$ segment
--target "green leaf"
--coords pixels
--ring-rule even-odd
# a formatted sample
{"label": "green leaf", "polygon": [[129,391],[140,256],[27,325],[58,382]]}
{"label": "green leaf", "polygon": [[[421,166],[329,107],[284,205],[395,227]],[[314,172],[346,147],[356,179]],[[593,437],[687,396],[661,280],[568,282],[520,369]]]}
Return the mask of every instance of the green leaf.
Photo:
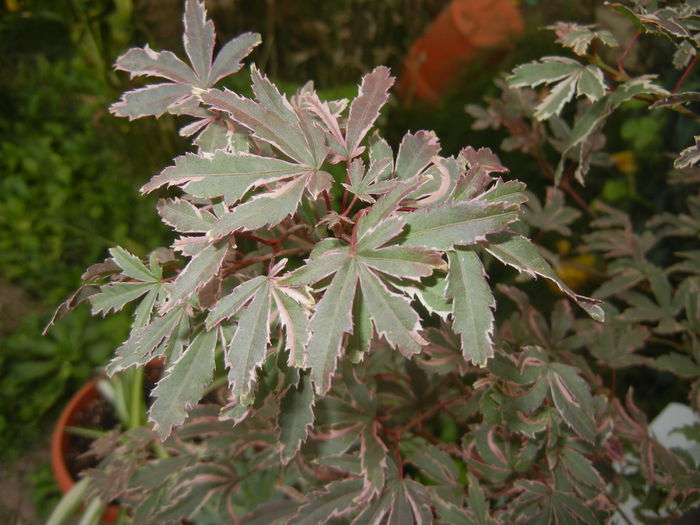
{"label": "green leaf", "polygon": [[291,387],[287,392],[280,403],[280,411],[279,418],[281,454],[283,462],[286,463],[293,458],[306,438],[314,420],[314,394],[309,375],[304,373],[298,387]]}
{"label": "green leaf", "polygon": [[452,298],[452,308],[453,326],[456,333],[460,334],[463,354],[466,360],[478,365],[484,365],[493,355],[493,344],[492,339],[494,327],[493,310],[496,304],[489,285],[485,277],[485,271],[479,257],[475,252],[467,250],[459,250],[448,254],[450,269],[447,279],[447,296]]}
{"label": "green leaf", "polygon": [[[289,118],[288,114],[282,114],[277,111],[281,105],[275,102],[269,103],[274,110],[268,109],[262,104],[241,96],[227,89],[223,91],[211,89],[200,94],[201,101],[216,109],[229,113],[233,119],[250,130],[254,136],[270,144],[289,157],[306,168],[301,171],[308,171],[320,167],[324,159],[315,157],[298,122]],[[264,89],[267,97],[271,96],[273,90],[260,87],[259,93]],[[262,83],[262,77],[258,77]]]}
{"label": "green leaf", "polygon": [[544,57],[540,60],[517,66],[513,71],[512,75],[508,77],[508,83],[513,87],[535,87],[542,84],[547,84],[562,80],[570,76],[580,70],[582,66],[578,61],[569,58],[561,57],[551,56],[549,57]]}
{"label": "green leaf", "polygon": [[422,346],[428,343],[418,333],[421,327],[419,317],[405,297],[389,291],[379,278],[365,267],[361,267],[359,273],[362,295],[374,325],[375,329],[379,336],[384,336],[391,345],[407,357],[420,352]]}
{"label": "green leaf", "polygon": [[160,84],[151,84],[144,87],[128,91],[123,94],[120,101],[112,105],[110,109],[111,113],[119,117],[128,117],[130,121],[147,116],[152,116],[159,118],[165,113],[177,102],[185,97],[191,95],[191,88],[188,86],[169,83],[162,83]]}
{"label": "green leaf", "polygon": [[699,365],[688,357],[677,353],[668,353],[670,354],[665,354],[653,360],[653,366],[658,369],[669,371],[681,377],[693,379],[699,377],[700,377],[700,365]]}
{"label": "green leaf", "polygon": [[454,459],[450,455],[433,445],[427,445],[416,449],[406,460],[420,469],[422,473],[440,485],[454,485],[458,484],[460,474]]}
{"label": "green leaf", "polygon": [[352,317],[354,321],[354,328],[348,339],[347,349],[353,357],[353,361],[359,361],[362,355],[369,350],[373,334],[373,330],[371,322],[371,318],[364,299],[361,294],[356,294],[354,301]]}
{"label": "green leaf", "polygon": [[285,331],[285,347],[289,352],[289,358],[288,365],[298,367],[303,366],[304,358],[304,346],[308,337],[308,327],[309,321],[307,308],[293,298],[293,290],[284,287],[274,286],[271,292],[281,322]]}
{"label": "green leaf", "polygon": [[213,240],[218,240],[236,231],[254,230],[267,226],[275,226],[296,211],[304,191],[307,180],[304,176],[283,184],[271,191],[254,197],[250,200],[237,206],[229,213],[224,214],[208,233],[207,237]]}
{"label": "green leaf", "polygon": [[215,41],[214,26],[212,21],[206,19],[206,11],[203,2],[188,0],[185,5],[183,39],[185,51],[189,58],[194,70],[201,81],[204,84],[208,78],[210,71],[214,45]]}
{"label": "green leaf", "polygon": [[165,304],[163,306],[163,312],[166,312],[182,302],[202,288],[215,277],[219,270],[228,251],[228,247],[227,243],[221,243],[217,245],[213,244],[208,246],[193,258],[190,261],[184,269],[173,282]]}
{"label": "green leaf", "polygon": [[132,48],[116,60],[115,69],[129,72],[132,77],[145,75],[161,77],[176,83],[192,86],[198,84],[198,80],[193,70],[175,55],[169,51],[155,52],[147,46],[143,48]]}
{"label": "green leaf", "polygon": [[91,296],[89,300],[92,306],[91,312],[94,316],[100,313],[105,314],[111,310],[115,312],[119,311],[123,308],[125,304],[140,297],[156,287],[160,285],[156,283],[111,283],[100,287],[100,292]]}
{"label": "green leaf", "polygon": [[422,185],[425,181],[419,177],[398,183],[385,195],[369,208],[369,212],[365,213],[358,219],[357,232],[357,243],[364,249],[372,249],[380,246],[396,235],[395,231],[404,224],[403,218],[395,217],[391,220],[387,220],[394,214],[401,201],[408,195]]}
{"label": "green leaf", "polygon": [[175,158],[175,165],[167,168],[141,188],[141,193],[149,193],[166,184],[170,186],[174,185],[183,186],[184,191],[195,197],[208,198],[223,197],[229,203],[233,203],[240,199],[251,188],[297,175],[310,170],[310,168],[276,158],[260,156],[242,152],[232,154],[220,150],[207,157],[191,154]]}
{"label": "green leaf", "polygon": [[300,507],[295,517],[288,521],[288,525],[319,525],[327,523],[334,517],[342,516],[356,509],[361,497],[363,481],[357,477],[328,483],[325,488],[309,494],[308,502]]}
{"label": "green leaf", "polygon": [[592,487],[603,490],[604,486],[604,482],[600,475],[589,460],[581,454],[572,448],[568,447],[564,447],[561,452],[560,458],[569,475],[572,477],[571,482],[574,484],[581,482]]}
{"label": "green leaf", "polygon": [[565,47],[570,48],[579,56],[586,54],[593,40],[597,39],[605,45],[611,47],[617,47],[618,44],[611,32],[607,30],[597,30],[595,25],[584,25],[573,23],[559,22],[551,26],[547,26],[547,28],[555,31],[558,38],[555,41]]}
{"label": "green leaf", "polygon": [[109,253],[116,264],[121,268],[124,275],[143,282],[156,282],[160,280],[160,278],[152,273],[141,261],[141,260],[124,249],[120,247],[114,247],[109,249]]}
{"label": "green leaf", "polygon": [[547,375],[553,401],[563,420],[580,436],[590,443],[594,442],[597,434],[595,425],[592,418],[593,408],[593,399],[586,383],[576,372],[575,368],[559,363],[549,364],[550,370]]}
{"label": "green leaf", "polygon": [[554,115],[559,115],[564,105],[572,99],[576,90],[577,78],[573,76],[569,76],[557,84],[545,98],[536,108],[534,115],[537,120],[544,121]]}
{"label": "green leaf", "polygon": [[311,376],[318,394],[323,395],[330,387],[332,375],[336,368],[344,334],[352,331],[352,310],[358,276],[357,264],[352,261],[348,261],[339,268],[324,295],[317,305],[315,313],[311,320],[310,327],[311,335],[306,352],[306,363],[311,369]]}
{"label": "green leaf", "polygon": [[163,441],[169,435],[173,426],[177,426],[183,423],[187,415],[187,411],[199,401],[206,387],[212,381],[212,374],[215,367],[214,359],[217,342],[217,330],[206,332],[200,332],[192,341],[185,351],[168,369],[151,394],[154,400],[149,411],[149,418],[154,423],[153,427]]}
{"label": "green leaf", "polygon": [[283,285],[296,286],[313,284],[325,278],[334,273],[348,260],[349,256],[347,248],[341,248],[339,249],[332,249],[321,254],[315,258],[309,259],[306,264],[293,272],[281,278],[278,282]]}
{"label": "green leaf", "polygon": [[518,212],[505,210],[499,206],[489,206],[477,201],[450,203],[434,209],[419,210],[407,215],[407,221],[408,231],[403,240],[405,244],[421,246],[441,250],[448,250],[457,245],[461,246],[470,245],[485,239],[486,235],[504,230],[508,224],[518,219]]}
{"label": "green leaf", "polygon": [[256,291],[254,297],[241,316],[235,333],[229,344],[225,357],[226,364],[229,369],[229,383],[233,396],[242,397],[250,393],[256,376],[256,369],[262,364],[269,341],[269,328],[271,303],[270,284],[267,280]]}
{"label": "green leaf", "polygon": [[387,468],[387,448],[377,433],[376,422],[372,419],[364,428],[361,435],[361,443],[360,454],[362,469],[365,476],[365,484],[372,487],[372,491],[377,493],[383,489],[385,484],[386,476],[385,472]]}
{"label": "green leaf", "polygon": [[157,206],[158,211],[163,221],[177,231],[184,233],[200,233],[207,232],[216,220],[212,214],[195,206],[186,200],[178,199],[160,199]]}
{"label": "green leaf", "polygon": [[605,315],[600,301],[576,294],[559,278],[549,264],[540,254],[536,247],[526,238],[519,235],[507,234],[497,239],[492,238],[490,243],[484,245],[485,250],[502,262],[516,269],[520,272],[524,272],[533,277],[538,275],[547,279],[556,284],[559,289],[575,301],[594,319],[603,322]]}
{"label": "green leaf", "polygon": [[357,97],[351,103],[346,126],[346,158],[350,159],[358,155],[363,151],[358,147],[362,140],[377,119],[381,108],[386,102],[388,98],[388,91],[394,82],[394,78],[390,76],[390,70],[384,66],[379,66],[363,77]]}
{"label": "green leaf", "polygon": [[207,85],[212,86],[219,80],[238,71],[242,68],[242,60],[251,53],[253,49],[261,43],[261,38],[259,34],[255,33],[242,33],[224,45],[218,53],[209,73],[207,81]]}
{"label": "green leaf", "polygon": [[183,318],[184,312],[182,308],[177,308],[145,326],[132,331],[130,338],[117,349],[114,357],[107,367],[108,374],[112,374],[135,365],[144,365],[155,356],[153,354],[157,347],[162,347],[173,336],[177,326]]}
{"label": "green leaf", "polygon": [[398,278],[416,280],[430,276],[434,270],[446,270],[446,265],[439,253],[410,246],[391,246],[386,248],[358,251],[358,256],[363,264],[381,272]]}
{"label": "green leaf", "polygon": [[206,320],[207,329],[210,329],[224,319],[228,319],[237,313],[257,292],[259,288],[265,284],[266,280],[265,276],[257,276],[240,284],[229,294],[217,302],[213,309],[209,314]]}
{"label": "green leaf", "polygon": [[406,180],[420,174],[428,165],[432,163],[433,158],[440,152],[440,144],[434,132],[420,131],[415,134],[407,133],[403,138],[399,147],[395,168],[396,176],[400,179]]}

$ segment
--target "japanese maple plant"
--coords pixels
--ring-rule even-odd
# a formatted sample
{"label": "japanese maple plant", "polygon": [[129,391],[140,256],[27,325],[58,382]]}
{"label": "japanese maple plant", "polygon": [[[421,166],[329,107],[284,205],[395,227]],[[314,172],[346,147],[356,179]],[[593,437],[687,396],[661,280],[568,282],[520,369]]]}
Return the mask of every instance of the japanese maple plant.
{"label": "japanese maple plant", "polygon": [[[363,77],[354,100],[321,100],[310,82],[288,98],[254,66],[249,67],[254,99],[215,86],[242,68],[242,60],[261,42],[257,34],[243,34],[220,48],[214,59],[215,33],[201,2],[186,1],[183,43],[190,65],[168,51],[134,48],[116,60],[118,70],[166,80],[129,91],[112,108],[113,114],[131,119],[169,114],[191,119],[179,132],[192,139],[193,149],[142,186],[142,193],[161,192],[157,213],[179,235],[170,248],[156,249],[146,262],[117,246],[109,259],[86,272],[84,285],[68,306],[88,298],[95,314],[107,314],[135,301],[133,329],[108,366],[110,375],[162,357],[167,365],[152,393],[149,414],[152,430],[140,428],[106,438],[115,449],[88,478],[105,502],[117,498],[137,523],[169,523],[185,518],[248,523],[477,523],[547,518],[598,523],[619,506],[608,484],[617,476],[611,464],[624,459],[621,440],[614,436],[610,402],[598,387],[594,396],[566,337],[573,323],[571,300],[599,324],[605,313],[600,301],[579,295],[566,286],[523,231],[524,183],[502,179],[507,170],[491,150],[466,147],[456,156],[441,156],[438,138],[428,130],[405,134],[395,152],[374,128],[394,80],[387,68],[378,67]],[[537,325],[563,348],[547,345],[545,336],[522,345],[494,336],[496,302],[486,270],[506,265],[529,277],[544,277],[568,297],[556,303],[551,324]],[[518,288],[502,288],[522,304],[528,300]]]}

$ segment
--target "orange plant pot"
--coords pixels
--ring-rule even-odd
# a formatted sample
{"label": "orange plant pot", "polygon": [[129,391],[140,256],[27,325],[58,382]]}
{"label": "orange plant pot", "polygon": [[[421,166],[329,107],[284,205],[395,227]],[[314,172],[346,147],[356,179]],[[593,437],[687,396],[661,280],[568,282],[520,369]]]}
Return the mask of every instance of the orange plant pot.
{"label": "orange plant pot", "polygon": [[414,42],[405,60],[398,91],[405,101],[421,100],[435,105],[460,76],[467,65],[485,51],[507,49],[523,31],[524,27],[522,16],[512,0],[454,0],[442,10],[420,38]]}
{"label": "orange plant pot", "polygon": [[[69,471],[66,462],[66,456],[71,446],[71,435],[65,430],[66,426],[78,425],[81,412],[85,410],[90,403],[102,397],[97,388],[97,379],[93,378],[86,383],[72,398],[61,414],[52,436],[51,445],[51,460],[52,468],[60,490],[65,494],[76,482]],[[102,520],[109,523],[117,521],[120,509],[117,505],[109,505],[102,516]]]}

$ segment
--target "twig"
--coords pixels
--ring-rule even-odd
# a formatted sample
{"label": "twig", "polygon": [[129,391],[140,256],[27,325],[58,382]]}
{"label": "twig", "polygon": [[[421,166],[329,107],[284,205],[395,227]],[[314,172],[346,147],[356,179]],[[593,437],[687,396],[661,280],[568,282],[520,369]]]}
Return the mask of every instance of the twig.
{"label": "twig", "polygon": [[634,44],[635,44],[641,33],[638,29],[633,36],[629,43],[623,52],[618,62],[618,71],[622,76],[629,77],[625,70],[623,65],[626,58]]}
{"label": "twig", "polygon": [[673,89],[673,93],[677,93],[680,89],[687,78],[699,60],[697,54],[690,63],[684,72],[681,76]]}

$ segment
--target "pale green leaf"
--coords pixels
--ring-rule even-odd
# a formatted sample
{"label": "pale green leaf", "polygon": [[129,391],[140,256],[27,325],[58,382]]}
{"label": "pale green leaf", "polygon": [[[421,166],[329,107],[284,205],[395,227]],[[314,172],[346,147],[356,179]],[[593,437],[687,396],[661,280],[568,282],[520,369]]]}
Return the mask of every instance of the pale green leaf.
{"label": "pale green leaf", "polygon": [[577,94],[580,96],[586,96],[592,103],[604,97],[606,92],[603,71],[597,67],[589,65],[582,70],[578,79],[577,88]]}
{"label": "pale green leaf", "polygon": [[281,454],[282,458],[285,463],[293,458],[306,438],[314,419],[314,394],[309,375],[304,373],[298,387],[291,387],[280,402],[280,410],[279,419]]}
{"label": "pale green leaf", "polygon": [[406,215],[408,231],[404,238],[404,243],[441,250],[447,250],[456,245],[469,245],[485,239],[486,235],[504,230],[508,224],[518,219],[518,211],[506,210],[499,206],[489,206],[477,201],[467,201],[469,202],[450,203],[434,209],[420,210]]}
{"label": "pale green leaf", "polygon": [[485,271],[479,257],[475,252],[467,250],[459,250],[448,254],[450,269],[447,279],[447,295],[452,298],[452,308],[453,326],[456,333],[460,334],[463,354],[466,360],[478,365],[484,365],[493,354],[493,343],[492,339],[494,327],[493,310],[496,304],[489,285],[485,277]]}
{"label": "pale green leaf", "polygon": [[446,321],[448,315],[452,313],[452,307],[451,302],[446,299],[446,278],[442,275],[434,274],[418,283],[400,284],[395,284],[396,287],[419,300],[422,305],[431,313],[436,314]]}
{"label": "pale green leaf", "polygon": [[266,108],[261,104],[241,96],[229,90],[220,91],[215,89],[210,89],[200,95],[202,102],[230,114],[233,119],[249,129],[254,136],[272,145],[284,154],[305,166],[309,170],[320,167],[324,159],[314,158],[314,153],[310,150],[308,142],[297,121],[293,121],[277,113]]}
{"label": "pale green leaf", "polygon": [[209,156],[204,157],[197,155],[189,154],[175,158],[175,165],[167,168],[141,188],[141,193],[148,193],[164,185],[184,185],[184,190],[195,197],[212,198],[223,196],[228,203],[233,203],[240,199],[249,189],[267,183],[287,178],[309,170],[305,167],[279,159],[240,152],[232,154],[220,150]]}
{"label": "pale green leaf", "polygon": [[344,515],[356,509],[358,500],[360,499],[363,486],[362,480],[357,478],[351,478],[331,482],[320,490],[309,494],[307,503],[300,507],[296,515],[286,525],[317,525],[329,523],[332,518]]}
{"label": "pale green leaf", "polygon": [[281,94],[277,88],[266,76],[261,73],[254,63],[251,67],[251,79],[253,92],[257,100],[263,108],[294,125],[298,125],[299,119],[297,115],[286,97]]}
{"label": "pale green leaf", "polygon": [[274,226],[295,212],[298,206],[305,188],[306,178],[300,177],[277,187],[271,191],[257,196],[246,202],[235,207],[231,212],[224,215],[216,222],[207,235],[211,240],[218,240],[233,232],[241,230],[253,230],[268,226]]}
{"label": "pale green leaf", "polygon": [[581,482],[585,484],[602,490],[604,487],[604,483],[600,475],[593,466],[590,460],[574,449],[570,447],[564,447],[561,452],[561,459],[565,468],[572,477],[572,483],[576,483]]}
{"label": "pale green leaf", "polygon": [[143,282],[156,282],[160,279],[152,273],[141,261],[141,260],[124,249],[120,247],[114,247],[109,249],[109,253],[116,264],[121,268],[124,275]]}
{"label": "pale green leaf", "polygon": [[129,339],[116,349],[115,356],[107,366],[108,373],[112,374],[136,365],[144,365],[155,356],[154,351],[173,336],[176,328],[182,319],[184,313],[182,308],[177,308],[143,327],[133,330]]}
{"label": "pale green leaf", "polygon": [[153,402],[149,411],[149,419],[154,423],[153,427],[163,441],[169,434],[172,427],[183,423],[190,408],[198,403],[206,387],[211,381],[215,364],[214,360],[217,341],[217,330],[206,332],[200,332],[194,339],[183,353],[167,370],[152,392]]}
{"label": "pale green leaf", "polygon": [[115,69],[129,72],[131,77],[146,75],[165,78],[179,84],[183,84],[193,86],[198,84],[198,80],[193,70],[175,55],[169,51],[164,51],[158,52],[154,51],[147,45],[143,48],[132,48],[116,60]]}
{"label": "pale green leaf", "polygon": [[[399,217],[392,217],[383,220],[373,227],[365,231],[360,235],[356,244],[356,250],[366,253],[370,253],[374,250],[394,239],[402,232],[406,222],[405,218]],[[363,227],[364,216],[359,219],[360,222],[358,230]]]}
{"label": "pale green leaf", "polygon": [[272,289],[272,294],[280,320],[285,329],[285,347],[289,352],[289,365],[298,367],[303,366],[304,356],[304,346],[308,337],[308,313],[306,308],[298,302],[282,287],[276,287]]}
{"label": "pale green leaf", "polygon": [[547,26],[547,29],[553,29],[558,37],[556,41],[565,47],[571,48],[578,56],[586,54],[593,40],[597,39],[605,45],[611,47],[617,47],[618,43],[610,31],[596,29],[596,25],[584,25],[573,23],[559,22],[551,26]]}
{"label": "pale green leaf", "polygon": [[334,273],[348,260],[349,256],[347,248],[342,248],[338,249],[333,249],[324,253],[313,259],[307,260],[306,264],[278,281],[280,284],[292,286],[309,285],[317,282],[325,278]]}
{"label": "pale green leaf", "polygon": [[[427,181],[418,176],[417,178],[398,183],[386,194],[379,199],[370,207],[368,212],[363,214],[358,220],[357,233],[357,237],[358,243],[366,243],[368,248],[370,244],[376,247],[380,245],[375,241],[369,242],[365,237],[369,235],[377,228],[383,228],[382,223],[396,212],[397,207],[404,198]],[[384,235],[380,238],[386,238]]]}
{"label": "pale green leaf", "polygon": [[582,66],[578,61],[569,58],[561,57],[552,56],[548,57],[544,57],[539,61],[523,64],[515,68],[512,75],[508,79],[508,83],[513,87],[535,87],[539,85],[552,83],[566,78],[580,70]]}
{"label": "pale green leaf", "polygon": [[266,283],[266,276],[257,276],[240,284],[229,294],[219,300],[209,314],[206,320],[207,329],[210,329],[223,320],[231,317],[237,313],[257,292],[260,287]]}
{"label": "pale green leaf", "polygon": [[388,290],[378,277],[366,268],[361,267],[359,274],[363,298],[367,306],[375,328],[379,336],[384,336],[391,345],[407,357],[420,352],[421,346],[428,343],[419,335],[418,331],[421,327],[419,317],[406,298]]}
{"label": "pale green leaf", "polygon": [[387,460],[387,455],[388,449],[377,433],[376,422],[372,419],[364,428],[361,435],[361,445],[360,452],[361,464],[365,479],[366,485],[371,486],[373,492],[378,493],[384,488],[386,478]]}
{"label": "pale green leaf", "polygon": [[594,401],[587,384],[578,374],[575,368],[559,363],[553,363],[549,365],[550,370],[546,374],[553,402],[563,419],[579,436],[592,443],[596,440],[596,428],[592,415],[594,407]]}
{"label": "pale green leaf", "polygon": [[242,66],[241,60],[249,55],[252,50],[261,43],[261,38],[259,34],[255,33],[244,33],[231,40],[222,47],[218,53],[210,71],[207,83],[210,86],[214,85],[217,81],[240,70]]}
{"label": "pale green leaf", "polygon": [[558,115],[566,103],[570,101],[576,91],[577,77],[573,76],[569,76],[557,84],[545,98],[536,108],[534,115],[538,120],[545,120],[554,115]]}
{"label": "pale green leaf", "polygon": [[228,247],[227,243],[222,243],[218,245],[213,244],[208,246],[193,258],[190,261],[184,269],[173,282],[169,294],[163,307],[163,311],[167,311],[188,298],[199,290],[215,277],[219,270],[228,251]]}
{"label": "pale green leaf", "polygon": [[122,96],[120,101],[113,104],[110,109],[115,116],[122,117],[128,117],[130,121],[147,116],[153,116],[157,118],[166,113],[171,106],[181,99],[191,94],[191,87],[169,83],[163,83],[161,84],[152,84],[145,87],[125,92]]}
{"label": "pale green leaf", "polygon": [[381,272],[395,277],[416,280],[429,276],[436,270],[445,270],[447,267],[439,253],[410,246],[389,246],[389,247],[365,251],[358,251],[358,256],[363,264]]}
{"label": "pale green leaf", "polygon": [[160,284],[157,286],[152,288],[140,302],[134,313],[134,320],[132,324],[132,330],[143,327],[150,322],[152,312],[159,295],[163,292],[164,286]]}
{"label": "pale green leaf", "polygon": [[269,329],[271,302],[270,287],[269,281],[265,281],[257,290],[253,299],[244,311],[240,318],[234,335],[229,344],[225,357],[225,361],[229,370],[229,385],[234,396],[242,397],[250,393],[256,376],[256,369],[262,364],[269,341]]}
{"label": "pale green leaf", "polygon": [[127,303],[136,299],[155,287],[160,286],[156,283],[111,283],[100,287],[100,292],[89,297],[92,307],[91,311],[94,316],[100,313],[105,314],[111,310],[115,312],[120,311]]}
{"label": "pale green leaf", "polygon": [[165,223],[177,231],[184,233],[201,233],[209,230],[216,219],[210,212],[200,209],[189,202],[181,199],[160,199],[157,205],[158,212]]}
{"label": "pale green leaf", "polygon": [[388,98],[388,91],[395,81],[390,75],[389,69],[383,66],[379,66],[363,77],[357,97],[351,103],[346,126],[346,152],[347,158],[352,158],[360,154],[359,144],[377,119],[381,108],[386,102]]}
{"label": "pale green leaf", "polygon": [[396,176],[401,179],[407,180],[419,174],[431,163],[433,158],[440,152],[440,144],[434,132],[424,131],[420,131],[415,134],[407,133],[403,138],[399,147],[395,168]]}
{"label": "pale green leaf", "polygon": [[358,276],[357,265],[352,261],[347,261],[338,270],[323,297],[319,302],[310,324],[311,336],[306,351],[306,365],[310,367],[312,376],[317,393],[322,396],[330,387],[332,375],[336,368],[344,334],[351,332],[353,327],[352,318],[352,310]]}
{"label": "pale green leaf", "polygon": [[348,351],[352,356],[354,361],[358,361],[361,357],[369,348],[372,340],[373,332],[370,315],[363,298],[361,294],[356,294],[354,302],[352,316],[354,323],[353,332],[349,335],[347,347]]}
{"label": "pale green leaf", "polygon": [[519,235],[507,234],[483,246],[488,252],[502,262],[533,277],[538,275],[551,281],[563,292],[575,301],[594,319],[603,322],[605,315],[600,301],[579,295],[572,291],[557,275],[546,260],[542,256],[534,245],[525,237]]}
{"label": "pale green leaf", "polygon": [[203,3],[195,0],[188,0],[185,5],[183,39],[185,51],[189,58],[195,72],[204,86],[209,75],[215,41],[214,26],[212,21],[206,19],[206,11]]}

